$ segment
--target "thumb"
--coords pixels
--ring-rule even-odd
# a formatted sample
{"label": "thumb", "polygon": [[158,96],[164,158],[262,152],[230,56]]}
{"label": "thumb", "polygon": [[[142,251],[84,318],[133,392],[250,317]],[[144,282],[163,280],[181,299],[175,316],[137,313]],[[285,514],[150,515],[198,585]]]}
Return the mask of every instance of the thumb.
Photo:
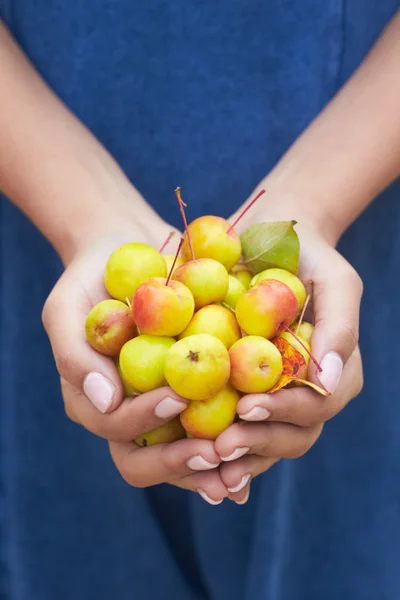
{"label": "thumb", "polygon": [[43,323],[51,344],[57,368],[61,377],[85,394],[97,409],[103,413],[112,412],[123,400],[123,386],[113,360],[100,354],[91,347],[86,338],[85,329],[86,318],[93,305],[78,281],[72,281],[66,271],[50,295],[45,304],[42,315]]}
{"label": "thumb", "polygon": [[344,366],[358,345],[360,304],[363,290],[363,284],[357,272],[349,265],[345,259],[335,252],[334,260],[329,260],[329,269],[325,263],[323,273],[314,279],[314,292],[313,297],[315,324],[312,339],[312,348],[314,356],[320,361],[322,372],[315,370],[311,373],[314,379],[318,379],[328,392],[333,393],[340,381]]}

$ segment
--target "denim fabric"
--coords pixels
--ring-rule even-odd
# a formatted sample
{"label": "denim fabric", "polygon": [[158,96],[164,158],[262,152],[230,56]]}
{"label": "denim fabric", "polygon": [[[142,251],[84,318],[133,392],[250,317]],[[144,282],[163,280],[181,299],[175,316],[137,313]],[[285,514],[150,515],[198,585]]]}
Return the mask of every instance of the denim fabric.
{"label": "denim fabric", "polygon": [[[115,471],[104,443],[65,418],[50,348],[40,322],[41,308],[61,269],[57,256],[33,226],[5,199],[0,199],[1,270],[0,275],[0,598],[7,600],[158,600],[165,598],[193,600],[399,600],[400,582],[397,572],[400,561],[400,413],[396,366],[400,359],[396,337],[399,331],[400,191],[398,184],[381,196],[350,229],[341,242],[341,250],[362,275],[366,289],[362,307],[361,342],[365,363],[365,390],[359,398],[328,425],[316,446],[301,460],[284,462],[253,482],[251,498],[243,508],[228,502],[213,508],[194,495],[165,485],[143,491],[129,488]],[[217,0],[145,0],[0,0],[0,12],[37,68],[64,101],[105,144],[149,202],[170,222],[181,224],[172,189],[178,184],[183,187],[190,219],[206,212],[228,216],[245,198],[358,65],[398,6],[398,0]]]}

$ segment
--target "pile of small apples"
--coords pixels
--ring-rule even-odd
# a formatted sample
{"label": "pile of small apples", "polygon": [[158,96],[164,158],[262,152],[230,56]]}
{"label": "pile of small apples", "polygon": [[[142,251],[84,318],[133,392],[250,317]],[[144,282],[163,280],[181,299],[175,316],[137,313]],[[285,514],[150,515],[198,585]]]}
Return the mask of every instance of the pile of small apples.
{"label": "pile of small apples", "polygon": [[[106,289],[112,298],[98,303],[89,313],[86,324],[87,341],[99,352],[114,358],[123,383],[126,396],[136,396],[167,384],[179,395],[189,400],[188,406],[179,416],[155,430],[142,435],[135,440],[142,446],[174,441],[186,436],[213,440],[235,421],[237,402],[243,394],[266,392],[277,389],[284,370],[284,359],[276,344],[277,337],[285,339],[302,357],[308,367],[310,361],[312,324],[298,321],[307,297],[305,286],[295,274],[282,268],[269,268],[258,273],[243,261],[241,238],[227,220],[214,216],[202,216],[188,225],[184,216],[185,232],[176,255],[166,255],[146,244],[135,242],[122,245],[111,254],[105,267],[104,280]],[[182,213],[183,209],[178,188],[177,195]]]}

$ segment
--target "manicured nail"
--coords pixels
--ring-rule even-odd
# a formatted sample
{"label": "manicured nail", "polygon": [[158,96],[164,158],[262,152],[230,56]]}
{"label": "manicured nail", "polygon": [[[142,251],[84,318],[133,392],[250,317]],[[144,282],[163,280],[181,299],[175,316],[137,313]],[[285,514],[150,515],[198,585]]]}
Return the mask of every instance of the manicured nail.
{"label": "manicured nail", "polygon": [[207,461],[201,456],[197,455],[192,457],[187,461],[187,466],[192,469],[198,471],[209,470],[218,467],[219,463],[214,464]]}
{"label": "manicured nail", "polygon": [[210,498],[203,490],[199,489],[197,490],[200,496],[207,502],[212,505],[218,505],[222,503],[223,499],[216,501]]}
{"label": "manicured nail", "polygon": [[221,457],[222,460],[226,462],[235,460],[243,456],[244,455],[248,452],[250,448],[248,447],[243,447],[239,448],[236,448],[233,452],[233,453],[226,457]]}
{"label": "manicured nail", "polygon": [[227,488],[229,492],[234,493],[238,492],[244,488],[250,479],[251,478],[251,474],[249,472],[242,477],[240,482],[237,486],[230,488],[229,487]]}
{"label": "manicured nail", "polygon": [[83,387],[84,393],[96,408],[102,413],[105,414],[111,405],[116,389],[112,382],[101,374],[96,372],[90,372],[84,380]]}
{"label": "manicured nail", "polygon": [[250,493],[250,485],[247,492],[247,493],[243,500],[239,501],[235,500],[236,504],[240,505],[244,505],[248,501]]}
{"label": "manicured nail", "polygon": [[270,415],[271,414],[266,408],[262,407],[256,406],[246,413],[240,415],[240,418],[251,421],[261,421],[267,419]]}
{"label": "manicured nail", "polygon": [[168,419],[179,414],[187,407],[186,403],[179,401],[171,397],[166,397],[157,404],[154,411],[156,416],[163,419]]}
{"label": "manicured nail", "polygon": [[339,383],[343,370],[343,363],[341,357],[336,352],[332,351],[325,355],[321,362],[322,372],[318,373],[318,378],[320,382],[323,386],[328,392],[333,393],[336,389]]}

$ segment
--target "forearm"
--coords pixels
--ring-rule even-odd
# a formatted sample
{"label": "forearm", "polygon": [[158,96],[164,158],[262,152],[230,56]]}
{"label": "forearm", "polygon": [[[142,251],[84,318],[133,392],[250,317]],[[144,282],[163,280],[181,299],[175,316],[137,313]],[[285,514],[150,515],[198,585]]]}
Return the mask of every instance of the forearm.
{"label": "forearm", "polygon": [[399,11],[362,65],[340,92],[289,150],[261,184],[268,191],[263,200],[264,207],[268,206],[268,214],[278,217],[290,216],[304,223],[307,214],[317,221],[318,226],[334,242],[371,201],[400,174],[400,13]]}
{"label": "forearm", "polygon": [[0,21],[0,132],[0,189],[28,216],[50,241],[66,262],[70,259],[79,243],[94,232],[111,234],[120,227],[126,227],[127,218],[132,215],[132,221],[139,215],[144,226],[150,221],[153,227],[161,221],[130,183],[109,154],[91,134],[52,93],[14,42]]}

